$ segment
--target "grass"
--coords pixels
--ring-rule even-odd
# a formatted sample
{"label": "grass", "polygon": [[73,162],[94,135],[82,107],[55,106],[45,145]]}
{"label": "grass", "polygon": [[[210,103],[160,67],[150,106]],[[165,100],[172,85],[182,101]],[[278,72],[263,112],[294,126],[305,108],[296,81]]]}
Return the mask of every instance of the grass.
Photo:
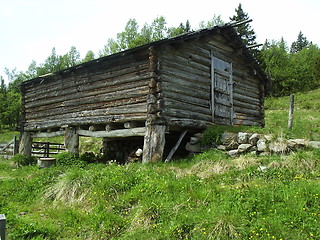
{"label": "grass", "polygon": [[[48,169],[40,169],[35,166],[18,167],[8,160],[0,160],[0,212],[7,215],[8,239],[113,239],[121,240],[130,239],[276,239],[320,239],[319,223],[320,219],[320,149],[307,149],[289,155],[277,156],[254,156],[249,154],[234,159],[228,158],[222,151],[210,150],[196,156],[168,163],[148,164],[131,163],[126,165],[108,164],[94,164],[71,166],[58,165]],[[258,131],[295,138],[301,137],[319,140],[319,113],[314,107],[297,109],[293,131],[286,131],[287,112],[285,108],[286,98],[266,100],[266,129],[242,128],[240,130]],[[213,140],[216,136],[209,129],[208,138]],[[267,167],[266,171],[259,170],[259,166]],[[309,97],[319,92],[315,90]]]}

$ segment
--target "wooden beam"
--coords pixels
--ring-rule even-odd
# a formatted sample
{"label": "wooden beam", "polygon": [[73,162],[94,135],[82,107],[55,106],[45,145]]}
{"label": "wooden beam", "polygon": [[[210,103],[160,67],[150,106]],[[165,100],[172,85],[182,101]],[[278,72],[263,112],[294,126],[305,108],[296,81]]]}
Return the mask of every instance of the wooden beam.
{"label": "wooden beam", "polygon": [[176,144],[172,149],[167,157],[165,161],[166,163],[169,162],[180,145],[182,141],[188,130],[184,130],[181,134]]}
{"label": "wooden beam", "polygon": [[145,134],[145,127],[139,127],[141,128],[122,129],[106,131],[97,131],[81,130],[77,130],[77,134],[81,136],[94,137],[101,137],[118,138],[125,137],[140,136],[144,136]]}

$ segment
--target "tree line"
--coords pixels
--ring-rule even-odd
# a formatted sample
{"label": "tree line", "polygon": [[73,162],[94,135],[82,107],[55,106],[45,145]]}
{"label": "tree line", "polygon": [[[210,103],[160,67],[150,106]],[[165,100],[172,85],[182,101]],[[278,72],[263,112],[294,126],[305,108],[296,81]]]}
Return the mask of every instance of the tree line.
{"label": "tree line", "polygon": [[[123,31],[117,34],[116,38],[109,38],[105,46],[97,55],[89,50],[83,59],[80,58],[80,54],[74,45],[65,55],[58,55],[54,47],[49,57],[43,63],[38,64],[33,60],[26,71],[21,71],[5,69],[6,74],[9,80],[9,84],[5,86],[3,77],[0,75],[0,128],[5,125],[13,127],[18,124],[21,107],[21,103],[20,84],[24,81],[31,79],[50,73],[55,72],[101,57],[139,46],[144,44],[190,32],[200,29],[213,27],[224,23],[219,15],[214,15],[211,20],[200,22],[198,27],[193,30],[189,21],[180,24],[176,27],[168,27],[165,17],[161,16],[153,20],[151,24],[145,23],[141,29],[135,19],[129,19]],[[267,95],[282,96],[301,91],[305,91],[320,87],[320,51],[319,47],[311,42],[300,32],[297,38],[289,48],[284,39],[278,40],[266,40],[261,49],[251,48],[252,53],[255,55],[270,80],[267,89]],[[236,28],[243,41],[248,46],[257,46],[255,31],[248,22]],[[240,3],[235,10],[234,16],[230,17],[230,21],[244,21],[249,19],[249,15],[243,9]]]}

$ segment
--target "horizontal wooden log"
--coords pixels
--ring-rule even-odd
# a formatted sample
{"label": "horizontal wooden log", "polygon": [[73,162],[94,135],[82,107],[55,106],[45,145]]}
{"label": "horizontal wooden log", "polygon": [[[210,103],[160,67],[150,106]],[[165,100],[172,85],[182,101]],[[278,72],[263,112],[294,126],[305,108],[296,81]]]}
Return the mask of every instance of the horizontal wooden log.
{"label": "horizontal wooden log", "polygon": [[171,99],[183,102],[192,104],[197,106],[201,106],[206,108],[209,107],[209,102],[210,101],[199,98],[190,96],[181,95],[171,91],[167,90],[167,91],[162,93],[163,96],[169,99]]}
{"label": "horizontal wooden log", "polygon": [[77,126],[95,124],[121,123],[128,121],[145,121],[147,117],[148,116],[144,113],[138,113],[140,114],[134,113],[136,114],[123,114],[119,115],[99,116],[82,117],[63,119],[63,118],[47,120],[45,119],[33,121],[24,122],[23,124],[26,131],[37,131],[50,128],[59,128],[63,125],[70,125]]}
{"label": "horizontal wooden log", "polygon": [[187,80],[195,83],[196,84],[208,85],[210,82],[210,78],[209,78],[191,73],[193,71],[186,71],[167,66],[164,66],[163,69],[163,73],[171,74],[177,78],[179,78]]}
{"label": "horizontal wooden log", "polygon": [[[133,71],[137,71],[137,69],[148,68],[149,62],[146,54],[144,54],[139,57],[136,57],[134,61],[130,61],[129,57],[128,59],[122,58],[118,58],[114,60],[108,59],[108,61],[100,61],[85,67],[81,69],[75,69],[71,72],[64,71],[63,73],[56,74],[51,77],[41,78],[41,77],[35,80],[27,82],[24,85],[26,89],[32,88],[35,90],[41,90],[43,84],[49,86],[54,89],[55,85],[60,85],[58,80],[62,78],[67,79],[73,79],[74,76],[85,76],[84,80],[87,80],[88,77],[98,76],[107,72],[111,74],[120,75],[132,72]],[[66,87],[68,87],[70,83],[66,82]]]}
{"label": "horizontal wooden log", "polygon": [[62,110],[60,113],[58,108],[57,111],[53,112],[50,115],[49,113],[45,114],[45,116],[40,117],[40,114],[36,115],[29,114],[26,119],[28,120],[45,119],[46,121],[51,120],[64,118],[63,119],[73,118],[84,117],[99,116],[103,117],[106,116],[124,114],[128,114],[147,113],[147,107],[146,103],[139,103],[137,104],[132,104],[124,106],[120,106],[111,108],[101,109],[87,110],[79,111],[63,112]]}
{"label": "horizontal wooden log", "polygon": [[164,100],[164,108],[167,109],[173,108],[174,109],[178,109],[190,111],[196,113],[204,114],[210,116],[211,116],[211,111],[209,108],[209,106],[205,107],[198,106],[191,103],[188,103],[175,100],[166,98]]}
{"label": "horizontal wooden log", "polygon": [[66,131],[57,131],[55,132],[39,132],[31,133],[32,138],[48,138],[53,137],[64,136],[65,132]]}
{"label": "horizontal wooden log", "polygon": [[[131,78],[129,82],[123,83],[116,85],[110,85],[106,84],[102,87],[92,85],[88,90],[83,89],[81,90],[75,87],[71,90],[64,90],[64,89],[57,91],[49,93],[43,96],[43,99],[38,99],[32,98],[26,99],[26,107],[36,107],[44,105],[49,105],[55,103],[60,102],[82,98],[88,98],[96,96],[103,96],[107,94],[124,91],[133,89],[134,88],[138,89],[144,87],[148,85],[149,78],[140,77],[138,78]],[[42,93],[38,93],[39,95]]]}
{"label": "horizontal wooden log", "polygon": [[213,123],[211,122],[199,120],[195,120],[186,118],[184,119],[182,118],[166,117],[165,120],[168,126],[175,127],[186,128],[205,129],[210,125]]}
{"label": "horizontal wooden log", "polygon": [[211,116],[210,116],[203,114],[197,113],[190,111],[178,109],[169,108],[171,109],[164,109],[162,113],[164,117],[169,116],[169,117],[180,118],[186,119],[186,118],[194,120],[196,120],[211,121]]}
{"label": "horizontal wooden log", "polygon": [[234,105],[234,109],[233,107],[235,113],[242,113],[253,116],[261,117],[261,112],[257,110],[247,109],[235,106]]}
{"label": "horizontal wooden log", "polygon": [[233,106],[241,108],[255,110],[257,111],[261,111],[262,107],[262,106],[255,104],[250,104],[236,100],[235,98],[233,101]]}
{"label": "horizontal wooden log", "polygon": [[205,100],[210,100],[210,93],[209,89],[206,89],[206,91],[202,91],[193,86],[193,88],[169,82],[166,82],[165,78],[161,84],[162,87],[162,91],[166,92],[167,91],[173,92],[182,95],[189,96],[199,98]]}
{"label": "horizontal wooden log", "polygon": [[138,127],[140,128],[121,129],[114,130],[108,131],[96,131],[82,130],[78,130],[76,131],[78,135],[82,136],[93,137],[100,137],[119,138],[127,137],[140,136],[144,136],[145,134],[145,127]]}
{"label": "horizontal wooden log", "polygon": [[167,82],[190,88],[204,92],[208,92],[208,88],[210,88],[211,83],[209,82],[205,84],[199,84],[194,82],[187,79],[178,78],[173,74],[167,73],[163,73],[161,76],[161,78],[163,82]]}
{"label": "horizontal wooden log", "polygon": [[235,100],[236,99],[242,102],[246,102],[244,103],[259,105],[260,103],[260,99],[253,98],[248,96],[244,96],[244,95],[238,93],[234,93],[233,95]]}

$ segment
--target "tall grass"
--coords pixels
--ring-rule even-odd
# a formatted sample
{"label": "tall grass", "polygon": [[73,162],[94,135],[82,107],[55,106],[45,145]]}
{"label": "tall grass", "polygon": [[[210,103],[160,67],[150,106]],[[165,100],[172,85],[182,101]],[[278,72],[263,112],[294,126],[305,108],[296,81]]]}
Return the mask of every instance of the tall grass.
{"label": "tall grass", "polygon": [[[17,167],[8,160],[0,159],[0,212],[6,214],[8,222],[8,239],[15,239],[138,239],[279,239],[320,239],[320,206],[319,202],[320,190],[319,180],[320,172],[320,149],[309,149],[288,155],[278,156],[254,156],[249,154],[234,159],[228,158],[222,151],[210,150],[196,156],[168,163],[148,164],[133,163],[125,165],[92,163],[81,167],[60,165],[46,169],[40,169],[35,166]],[[295,138],[301,137],[319,140],[319,113],[312,109],[301,108],[296,110],[296,114],[293,131],[286,131],[286,120],[287,110],[280,107],[271,107],[272,103],[266,100],[266,129],[247,129]],[[215,135],[208,134],[208,139],[216,139]],[[287,101],[283,98],[278,104]]]}

